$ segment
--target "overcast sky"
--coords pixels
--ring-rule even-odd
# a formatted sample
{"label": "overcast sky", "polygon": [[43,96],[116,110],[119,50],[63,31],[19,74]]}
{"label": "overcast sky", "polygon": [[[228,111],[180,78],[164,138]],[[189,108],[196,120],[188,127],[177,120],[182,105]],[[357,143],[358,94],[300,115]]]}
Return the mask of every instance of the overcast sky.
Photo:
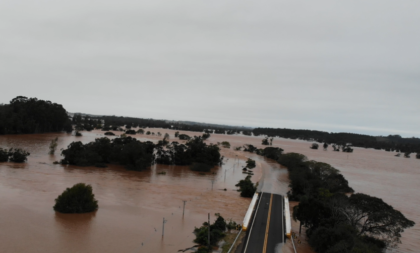
{"label": "overcast sky", "polygon": [[404,136],[420,136],[420,0],[391,1],[377,0],[319,1],[175,0],[131,1],[90,0],[0,0],[0,103],[7,103],[13,98],[19,95],[47,100],[62,104],[69,112],[129,116],[146,118],[184,120],[237,125],[322,130],[336,132],[352,132],[377,135],[400,134]]}

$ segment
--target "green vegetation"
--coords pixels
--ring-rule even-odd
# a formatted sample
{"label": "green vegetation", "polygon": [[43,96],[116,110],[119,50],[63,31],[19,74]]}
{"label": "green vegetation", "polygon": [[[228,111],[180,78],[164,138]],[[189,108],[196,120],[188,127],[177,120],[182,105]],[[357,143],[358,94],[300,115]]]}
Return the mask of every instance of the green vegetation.
{"label": "green vegetation", "polygon": [[87,115],[83,116],[80,114],[74,114],[72,120],[72,122],[75,126],[76,130],[81,131],[83,130],[90,131],[94,129],[101,129],[101,128],[105,131],[111,130],[109,128],[109,126],[106,126],[102,127],[102,121],[98,119],[95,119]]}
{"label": "green vegetation", "polygon": [[202,226],[200,228],[196,228],[194,229],[194,233],[196,237],[193,242],[200,244],[200,248],[197,252],[202,252],[203,248],[207,250],[209,246],[215,246],[226,234],[224,233],[226,229],[227,225],[225,219],[218,213],[214,214],[217,218],[214,222],[214,223],[210,225],[210,245],[208,244],[209,226],[208,222],[204,222]]}
{"label": "green vegetation", "polygon": [[179,131],[176,131],[174,135],[176,138],[179,136]]}
{"label": "green vegetation", "polygon": [[224,140],[221,144],[224,148],[228,148],[229,149],[231,145],[230,144],[229,142],[225,141]]}
{"label": "green vegetation", "polygon": [[102,167],[109,163],[125,165],[127,169],[140,171],[149,167],[155,162],[159,164],[187,165],[198,164],[198,165],[191,166],[199,171],[208,171],[208,166],[211,168],[222,163],[223,159],[220,154],[220,149],[216,145],[204,143],[202,137],[194,137],[185,144],[180,144],[176,142],[169,143],[167,139],[169,135],[165,135],[164,139],[156,144],[152,142],[141,142],[129,136],[124,136],[111,140],[105,137],[97,139],[93,142],[85,144],[81,142],[73,142],[61,153],[64,157],[61,161],[62,164],[70,164],[80,166],[95,166]]}
{"label": "green vegetation", "polygon": [[262,145],[269,145],[269,142],[268,137],[264,138],[262,141]]}
{"label": "green vegetation", "polygon": [[144,129],[140,129],[136,132],[139,134],[144,134]]}
{"label": "green vegetation", "polygon": [[405,152],[418,153],[420,152],[420,139],[415,137],[409,138],[403,138],[399,135],[379,136],[380,137],[349,133],[331,133],[319,131],[303,130],[264,128],[256,128],[252,131],[255,136],[264,135],[271,137],[278,137],[311,141],[315,141],[320,143],[335,144],[341,146],[345,146],[350,143],[353,147],[358,147],[380,149],[387,151],[393,151],[405,153]]}
{"label": "green vegetation", "polygon": [[112,132],[105,132],[104,135],[110,136],[114,136],[116,135]]}
{"label": "green vegetation", "polygon": [[190,140],[191,138],[191,137],[185,134],[179,134],[178,137],[180,140]]}
{"label": "green vegetation", "polygon": [[202,136],[203,140],[207,140],[210,136],[210,133],[204,133]]}
{"label": "green vegetation", "polygon": [[60,195],[58,197],[55,201],[56,203],[53,207],[55,211],[63,213],[82,213],[91,212],[98,209],[97,199],[96,201],[94,195],[92,192],[92,187],[83,183],[78,183],[72,187],[67,189]]}
{"label": "green vegetation", "polygon": [[161,146],[156,146],[156,163],[161,164],[186,165],[190,165],[194,163],[204,164],[209,165],[212,167],[221,164],[223,159],[220,154],[220,150],[218,146],[213,144],[207,145],[201,137],[195,137],[183,144],[179,144],[178,142],[173,142],[169,144],[164,148]]}
{"label": "green vegetation", "polygon": [[63,164],[69,164],[81,166],[93,166],[97,164],[103,164],[114,163],[123,165],[132,170],[142,170],[150,167],[154,159],[153,151],[155,146],[152,142],[141,142],[131,137],[117,138],[111,140],[105,137],[101,138],[97,138],[94,142],[84,144],[81,142],[73,142],[61,153],[64,157],[61,162]]}
{"label": "green vegetation", "polygon": [[247,168],[252,169],[256,167],[256,165],[255,160],[253,160],[249,158],[248,159],[246,162],[247,165],[246,166]]}
{"label": "green vegetation", "polygon": [[80,137],[83,135],[77,130],[76,129],[75,135],[76,137]]}
{"label": "green vegetation", "polygon": [[135,135],[136,133],[136,131],[134,130],[128,130],[124,132],[126,133],[124,134]]}
{"label": "green vegetation", "polygon": [[263,151],[261,155],[265,156],[266,157],[274,160],[278,160],[282,154],[284,150],[280,148],[276,147],[266,147]]}
{"label": "green vegetation", "polygon": [[49,147],[49,154],[52,155],[55,153],[57,147],[58,137],[54,138],[56,139],[51,140]]}
{"label": "green vegetation", "polygon": [[300,227],[307,227],[306,231],[310,244],[317,253],[326,252],[360,252],[381,253],[388,247],[395,246],[400,240],[401,234],[405,229],[413,226],[414,222],[407,219],[401,213],[378,198],[359,193],[348,196],[345,194],[353,192],[347,181],[339,172],[329,164],[313,161],[308,161],[304,155],[296,153],[281,154],[277,161],[288,168],[291,189],[288,193],[290,200],[300,201],[299,205],[294,207],[293,218],[300,221]]}
{"label": "green vegetation", "polygon": [[38,100],[37,98],[30,98],[19,96],[11,100],[9,104],[0,104],[0,135],[7,134],[30,134],[34,133],[57,132],[63,131],[72,132],[72,127],[71,122],[66,111],[61,105],[42,100]]}
{"label": "green vegetation", "polygon": [[8,150],[7,150],[0,148],[0,162],[7,162],[9,159],[9,154]]}
{"label": "green vegetation", "polygon": [[6,162],[8,161],[18,163],[22,163],[27,161],[27,156],[31,155],[30,154],[30,153],[22,149],[18,148],[10,148],[8,151],[4,149],[0,149],[0,162]]}
{"label": "green vegetation", "polygon": [[252,198],[256,191],[256,187],[252,182],[250,178],[251,178],[251,176],[247,176],[244,180],[240,180],[235,186],[239,187],[238,191],[241,192],[241,197],[245,197]]}
{"label": "green vegetation", "polygon": [[320,145],[316,143],[312,143],[311,147],[309,148],[314,149],[318,149],[319,146]]}

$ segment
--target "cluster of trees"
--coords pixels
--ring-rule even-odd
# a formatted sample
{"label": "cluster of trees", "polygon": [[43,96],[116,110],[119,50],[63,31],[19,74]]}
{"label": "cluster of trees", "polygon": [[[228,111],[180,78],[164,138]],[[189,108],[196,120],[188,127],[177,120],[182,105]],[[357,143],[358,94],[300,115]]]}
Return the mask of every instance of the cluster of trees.
{"label": "cluster of trees", "polygon": [[27,156],[31,155],[30,154],[30,153],[22,149],[16,148],[10,148],[9,150],[0,148],[0,162],[9,162],[7,161],[18,163],[22,163],[26,161],[27,161]]}
{"label": "cluster of trees", "polygon": [[378,198],[359,193],[348,196],[353,190],[348,184],[347,180],[337,170],[328,164],[314,161],[308,161],[304,155],[296,153],[281,154],[277,161],[288,168],[291,189],[288,195],[291,200],[297,200],[301,202],[294,209],[293,216],[295,220],[299,220],[300,225],[307,228],[306,232],[311,246],[317,252],[339,253],[344,252],[363,252],[378,253],[383,252],[386,247],[393,246],[400,241],[401,233],[407,228],[413,226],[414,222],[409,220],[398,211]]}
{"label": "cluster of trees", "polygon": [[11,100],[9,104],[0,104],[0,134],[26,134],[50,132],[59,132],[61,131],[72,132],[72,125],[67,113],[63,106],[49,101],[39,100],[36,98],[30,98],[19,96]]}
{"label": "cluster of trees", "polygon": [[218,146],[212,144],[208,145],[203,141],[202,137],[194,137],[184,144],[176,142],[169,143],[169,135],[165,134],[163,139],[156,144],[150,141],[142,142],[129,136],[116,138],[112,140],[105,137],[95,139],[95,141],[85,144],[81,142],[73,142],[61,152],[64,157],[61,161],[62,164],[68,164],[80,166],[92,166],[103,167],[110,163],[125,165],[128,169],[140,171],[149,167],[155,162],[159,164],[188,165],[195,165],[190,168],[200,171],[208,171],[213,167],[222,163],[223,158],[220,154],[220,150]]}
{"label": "cluster of trees", "polygon": [[154,160],[154,153],[155,144],[151,142],[141,142],[132,137],[118,138],[111,140],[108,138],[105,137],[101,138],[97,138],[95,141],[85,144],[79,141],[77,142],[73,142],[61,152],[64,157],[61,161],[62,164],[68,164],[80,166],[93,166],[102,167],[107,166],[104,164],[112,163],[124,165],[129,169],[139,171],[151,166]]}
{"label": "cluster of trees", "polygon": [[407,153],[405,152],[414,153],[420,153],[420,138],[403,138],[398,135],[390,135],[386,137],[379,137],[350,133],[330,133],[321,131],[305,130],[282,129],[278,128],[256,128],[252,131],[255,136],[264,135],[271,137],[278,137],[311,141],[316,141],[321,143],[336,144],[342,146],[346,146],[349,142],[353,146],[358,147],[380,149],[387,151],[393,151]]}
{"label": "cluster of trees", "polygon": [[93,193],[92,192],[92,187],[83,183],[78,183],[72,187],[65,190],[62,194],[58,196],[53,207],[55,211],[63,213],[83,213],[90,212],[94,211],[98,209],[98,205]]}
{"label": "cluster of trees", "polygon": [[272,145],[272,143],[274,138],[272,137],[273,138],[265,137],[262,141],[262,145]]}
{"label": "cluster of trees", "polygon": [[223,158],[220,154],[220,149],[217,145],[211,144],[206,144],[201,136],[195,136],[184,144],[181,144],[177,142],[173,142],[165,146],[161,145],[156,146],[156,162],[159,164],[188,165],[197,164],[204,164],[208,165],[212,167],[222,164]]}

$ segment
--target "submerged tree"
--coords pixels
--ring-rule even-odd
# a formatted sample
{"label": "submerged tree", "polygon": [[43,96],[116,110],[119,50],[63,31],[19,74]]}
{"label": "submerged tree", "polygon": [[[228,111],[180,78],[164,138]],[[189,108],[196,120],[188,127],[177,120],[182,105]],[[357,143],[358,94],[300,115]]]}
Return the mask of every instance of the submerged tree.
{"label": "submerged tree", "polygon": [[247,176],[244,180],[240,180],[235,186],[239,187],[238,191],[241,192],[241,197],[247,197],[252,198],[256,191],[256,187],[252,182],[250,178],[251,178],[251,176]]}
{"label": "submerged tree", "polygon": [[49,147],[49,154],[52,155],[55,153],[57,147],[58,137],[54,138],[56,139],[51,140]]}
{"label": "submerged tree", "polygon": [[85,213],[94,211],[98,209],[98,205],[93,193],[92,192],[92,187],[83,183],[78,183],[72,187],[67,189],[60,195],[58,197],[55,201],[56,203],[53,207],[55,211],[63,213]]}
{"label": "submerged tree", "polygon": [[0,162],[7,162],[9,158],[9,154],[8,150],[0,148]]}
{"label": "submerged tree", "polygon": [[268,138],[268,137],[264,138],[262,141],[262,145],[270,145]]}
{"label": "submerged tree", "polygon": [[9,159],[11,162],[22,163],[26,161],[27,161],[27,156],[31,155],[30,154],[30,153],[22,149],[16,148],[18,149],[14,149],[12,147],[9,151]]}
{"label": "submerged tree", "polygon": [[313,143],[310,148],[313,149],[318,149],[319,145],[320,144],[314,143]]}

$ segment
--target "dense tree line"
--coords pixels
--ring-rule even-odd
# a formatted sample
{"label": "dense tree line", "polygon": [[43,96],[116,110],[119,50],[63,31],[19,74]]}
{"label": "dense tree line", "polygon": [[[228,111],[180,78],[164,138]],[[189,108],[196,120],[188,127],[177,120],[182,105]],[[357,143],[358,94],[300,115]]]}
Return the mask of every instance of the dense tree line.
{"label": "dense tree line", "polygon": [[420,138],[403,138],[398,135],[390,135],[386,137],[377,137],[373,136],[349,133],[330,133],[321,131],[305,130],[282,129],[278,128],[255,128],[252,133],[257,136],[264,135],[271,137],[278,137],[294,139],[300,139],[310,141],[316,141],[320,143],[336,144],[341,146],[345,146],[351,143],[352,146],[358,147],[380,149],[388,151],[393,151],[407,153],[405,152],[414,153],[420,153]]}
{"label": "dense tree line", "polygon": [[72,132],[72,127],[71,122],[66,111],[62,105],[50,102],[50,101],[39,100],[36,98],[30,98],[19,96],[11,100],[9,104],[0,104],[0,134],[30,134],[34,133],[57,132],[63,131]]}
{"label": "dense tree line", "polygon": [[[300,201],[299,205],[294,207],[293,215],[294,219],[299,221],[301,226],[307,227],[306,232],[311,246],[318,253],[354,253],[358,252],[381,253],[388,247],[394,246],[400,242],[401,233],[406,229],[413,226],[414,222],[409,220],[401,213],[378,198],[360,193],[348,195],[345,194],[353,192],[347,181],[338,170],[328,164],[314,161],[308,161],[304,155],[296,153],[278,154],[277,162],[287,167],[289,172],[290,188],[288,195],[290,199]],[[268,150],[267,154],[271,156],[274,150]]]}

